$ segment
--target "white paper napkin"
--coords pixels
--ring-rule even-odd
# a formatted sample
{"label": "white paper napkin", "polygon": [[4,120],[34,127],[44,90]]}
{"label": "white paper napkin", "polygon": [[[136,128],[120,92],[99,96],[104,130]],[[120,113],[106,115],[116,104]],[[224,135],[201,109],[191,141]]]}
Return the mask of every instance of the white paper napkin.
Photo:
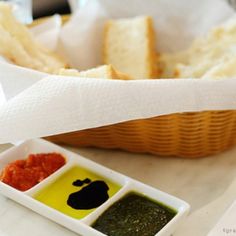
{"label": "white paper napkin", "polygon": [[[0,61],[0,82],[3,87],[4,92],[7,100],[8,100],[26,89],[44,77],[48,75],[47,74],[29,69],[17,66],[14,65],[3,61]],[[17,104],[20,106],[23,104]]]}
{"label": "white paper napkin", "polygon": [[145,118],[172,113],[190,111],[232,109],[236,109],[236,95],[235,91],[236,81],[235,79],[224,81],[215,81],[191,79],[173,80],[153,80],[148,82],[144,81],[121,81],[109,80],[89,79],[70,77],[48,76],[23,91],[11,99],[4,105],[0,109],[0,143],[18,140],[44,136],[95,127],[106,125],[139,118]]}
{"label": "white paper napkin", "polygon": [[0,86],[0,106],[4,104],[6,101],[5,95],[2,88],[1,83]]}
{"label": "white paper napkin", "polygon": [[56,51],[57,49],[58,41],[62,23],[61,18],[59,15],[55,15],[53,16],[41,24],[38,25],[31,28],[31,31],[40,43],[49,49],[53,51]]}

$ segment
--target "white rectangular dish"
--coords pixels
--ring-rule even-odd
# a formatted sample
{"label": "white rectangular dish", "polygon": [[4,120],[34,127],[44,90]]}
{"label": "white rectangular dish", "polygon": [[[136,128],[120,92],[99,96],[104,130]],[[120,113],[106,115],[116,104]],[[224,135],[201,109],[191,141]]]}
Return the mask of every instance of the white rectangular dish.
{"label": "white rectangular dish", "polygon": [[[97,220],[108,212],[118,202],[133,194],[149,200],[150,202],[158,204],[165,209],[175,212],[173,216],[156,234],[151,234],[154,236],[168,236],[172,234],[178,225],[186,216],[190,208],[189,204],[177,198],[126,176],[118,173],[67,150],[44,140],[39,139],[27,141],[14,147],[0,154],[0,172],[10,163],[17,160],[26,158],[29,154],[46,153],[59,153],[64,156],[67,163],[55,172],[27,191],[22,192],[0,181],[0,190],[2,194],[40,214],[56,222],[81,235],[88,236],[108,236],[95,228]],[[78,199],[83,199],[82,194],[86,192],[86,196],[85,205],[81,205],[84,200],[78,201]],[[103,187],[98,190],[98,185]]]}

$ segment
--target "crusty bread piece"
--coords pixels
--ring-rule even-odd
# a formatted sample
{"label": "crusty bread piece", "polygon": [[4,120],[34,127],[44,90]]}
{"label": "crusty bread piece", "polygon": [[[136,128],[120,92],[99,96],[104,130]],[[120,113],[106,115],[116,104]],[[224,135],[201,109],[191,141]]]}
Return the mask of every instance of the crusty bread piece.
{"label": "crusty bread piece", "polygon": [[63,68],[59,69],[59,70],[57,74],[59,75],[66,76],[79,76],[79,71],[75,69],[68,69]]}
{"label": "crusty bread piece", "polygon": [[126,19],[112,20],[108,21],[105,26],[104,39],[104,63],[113,65],[116,68],[124,73],[131,75],[135,79],[142,79],[153,78],[157,77],[156,58],[154,39],[155,37],[152,20],[150,16],[144,16],[142,17],[138,17]]}
{"label": "crusty bread piece", "polygon": [[99,66],[99,67],[84,71],[82,71],[80,72],[74,69],[61,69],[58,74],[60,75],[75,76],[89,78],[109,79],[132,80],[132,78],[130,76],[120,72],[116,70],[110,65],[102,65],[104,66]]}
{"label": "crusty bread piece", "polygon": [[177,53],[166,53],[160,54],[158,59],[157,62],[157,68],[159,68],[159,77],[162,78],[175,78],[176,76],[176,71],[175,71],[177,63],[185,63],[186,61],[186,53],[184,52],[181,52]]}
{"label": "crusty bread piece", "polygon": [[224,77],[236,75],[232,62],[236,56],[236,18],[234,18],[222,25],[212,29],[205,37],[195,40],[189,49],[182,53],[185,57],[185,61],[180,61],[172,67],[175,76],[181,78],[209,78],[210,76],[217,77],[223,76]]}
{"label": "crusty bread piece", "polygon": [[24,67],[28,67],[34,69],[45,72],[53,73],[59,69],[66,66],[65,62],[50,52],[36,41],[33,37],[29,31],[27,27],[17,21],[13,15],[10,5],[0,1],[0,55],[4,57],[8,60],[13,63]]}
{"label": "crusty bread piece", "polygon": [[234,57],[232,58],[227,60],[227,59],[218,64],[214,66],[205,73],[201,78],[206,79],[220,79],[231,78],[235,78],[236,76],[236,57]]}

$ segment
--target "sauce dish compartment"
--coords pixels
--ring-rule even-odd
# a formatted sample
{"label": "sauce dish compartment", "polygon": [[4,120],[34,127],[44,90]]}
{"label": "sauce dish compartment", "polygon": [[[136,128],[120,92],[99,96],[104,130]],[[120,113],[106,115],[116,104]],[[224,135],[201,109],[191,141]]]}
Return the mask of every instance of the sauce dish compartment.
{"label": "sauce dish compartment", "polygon": [[0,173],[4,172],[2,177],[5,179],[0,183],[4,182],[16,188],[25,193],[33,189],[46,180],[54,175],[63,168],[70,162],[70,158],[62,151],[58,151],[55,145],[49,145],[42,140],[30,140],[15,146],[4,152],[0,154]]}
{"label": "sauce dish compartment", "polygon": [[151,187],[144,184],[131,178],[127,185],[118,193],[106,203],[86,218],[83,221],[92,227],[99,217],[103,215],[106,211],[120,200],[132,193],[133,193],[148,199],[153,202],[165,207],[165,208],[169,209],[175,213],[174,217],[157,233],[156,232],[155,236],[168,236],[172,234],[175,230],[177,226],[187,215],[190,209],[189,204],[173,196]]}
{"label": "sauce dish compartment", "polygon": [[116,194],[123,187],[122,183],[118,183],[113,181],[108,177],[104,177],[102,174],[98,174],[93,171],[83,167],[79,166],[79,158],[76,163],[71,164],[69,168],[66,168],[66,171],[61,172],[54,178],[49,181],[36,191],[31,195],[34,199],[43,203],[67,215],[80,220],[89,215],[94,211],[100,207]]}

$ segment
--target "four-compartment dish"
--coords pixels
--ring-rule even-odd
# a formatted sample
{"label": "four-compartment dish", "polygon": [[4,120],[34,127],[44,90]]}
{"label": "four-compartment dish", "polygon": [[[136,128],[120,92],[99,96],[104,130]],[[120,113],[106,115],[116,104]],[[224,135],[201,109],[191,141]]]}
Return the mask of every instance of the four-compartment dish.
{"label": "four-compartment dish", "polygon": [[144,236],[144,230],[146,235],[158,236],[169,235],[173,233],[177,225],[182,221],[189,211],[189,205],[185,202],[181,200],[135,180],[104,167],[47,141],[38,139],[27,141],[11,148],[0,155],[0,172],[10,163],[17,160],[25,158],[31,154],[46,153],[59,153],[65,158],[66,162],[62,167],[36,185],[26,191],[20,191],[0,181],[0,190],[2,194],[46,217],[60,224],[81,235],[91,236],[108,235],[126,235],[140,235]]}

